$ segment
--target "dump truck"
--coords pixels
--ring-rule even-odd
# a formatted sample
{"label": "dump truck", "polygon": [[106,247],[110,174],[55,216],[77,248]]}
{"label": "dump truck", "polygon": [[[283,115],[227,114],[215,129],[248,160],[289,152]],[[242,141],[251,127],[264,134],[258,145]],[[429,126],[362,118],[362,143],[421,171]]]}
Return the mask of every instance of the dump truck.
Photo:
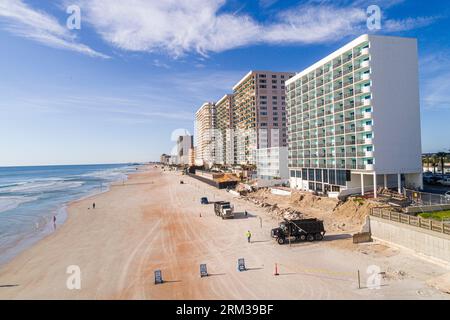
{"label": "dump truck", "polygon": [[231,205],[230,202],[220,201],[214,203],[214,210],[216,215],[222,217],[222,219],[233,218],[234,218],[234,209]]}
{"label": "dump truck", "polygon": [[279,227],[271,230],[271,235],[280,245],[284,244],[289,241],[320,241],[324,239],[325,231],[323,221],[315,219],[289,220],[285,220],[279,224]]}

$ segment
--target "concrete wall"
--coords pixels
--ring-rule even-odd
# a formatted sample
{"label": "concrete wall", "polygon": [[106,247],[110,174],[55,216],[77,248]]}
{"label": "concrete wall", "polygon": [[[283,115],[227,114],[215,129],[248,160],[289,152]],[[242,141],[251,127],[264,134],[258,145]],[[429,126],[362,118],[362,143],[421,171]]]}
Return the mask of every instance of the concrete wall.
{"label": "concrete wall", "polygon": [[370,227],[373,238],[389,242],[412,250],[420,254],[444,261],[450,263],[450,236],[411,226],[371,216],[370,219]]}

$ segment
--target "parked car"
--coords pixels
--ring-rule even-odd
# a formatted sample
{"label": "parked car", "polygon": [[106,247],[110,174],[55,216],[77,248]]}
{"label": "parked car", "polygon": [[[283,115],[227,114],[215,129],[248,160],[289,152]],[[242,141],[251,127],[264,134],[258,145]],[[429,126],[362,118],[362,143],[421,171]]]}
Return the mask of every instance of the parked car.
{"label": "parked car", "polygon": [[445,194],[445,196],[446,200],[450,201],[450,191],[447,191]]}
{"label": "parked car", "polygon": [[446,177],[442,179],[437,181],[437,183],[445,186],[450,186],[450,178],[448,177]]}

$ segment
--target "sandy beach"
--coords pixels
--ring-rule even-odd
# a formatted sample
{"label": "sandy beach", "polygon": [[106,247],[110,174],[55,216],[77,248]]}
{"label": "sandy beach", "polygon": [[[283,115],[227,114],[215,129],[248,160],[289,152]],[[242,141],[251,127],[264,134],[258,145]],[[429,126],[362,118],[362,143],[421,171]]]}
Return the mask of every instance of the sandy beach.
{"label": "sandy beach", "polygon": [[[178,173],[166,172],[149,167],[145,172],[132,174],[127,182],[112,185],[109,192],[73,203],[68,207],[68,221],[56,231],[0,268],[0,299],[384,299],[388,298],[425,299],[449,299],[449,296],[428,285],[427,281],[447,273],[447,269],[417,258],[399,250],[386,247],[379,244],[355,245],[344,235],[328,235],[325,242],[279,246],[270,237],[270,231],[278,222],[263,213],[261,208]],[[215,216],[212,205],[200,205],[200,196],[206,196],[211,200],[232,200],[238,213],[235,220],[223,220]],[[377,265],[385,273],[379,290],[358,289],[357,270],[361,271],[363,288],[369,275],[365,272],[370,265]],[[67,268],[74,265],[79,266],[81,273],[81,290],[69,290],[66,285],[68,277]],[[161,269],[165,284],[154,285],[153,272]],[[237,272],[237,261],[240,257],[245,259],[248,271]],[[200,278],[199,267],[200,263],[206,263],[210,277]],[[248,244],[244,234],[249,229],[253,234],[252,243]],[[275,262],[279,268],[279,276],[273,276]],[[250,213],[247,218],[243,214],[244,209]],[[94,201],[97,208],[91,209]]]}

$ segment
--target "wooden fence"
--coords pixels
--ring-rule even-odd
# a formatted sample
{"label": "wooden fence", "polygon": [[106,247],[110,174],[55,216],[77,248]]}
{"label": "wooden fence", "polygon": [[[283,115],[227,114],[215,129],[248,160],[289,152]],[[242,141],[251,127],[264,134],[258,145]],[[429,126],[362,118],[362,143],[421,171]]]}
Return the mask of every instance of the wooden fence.
{"label": "wooden fence", "polygon": [[441,222],[430,219],[425,219],[418,216],[414,216],[396,212],[391,211],[385,208],[373,208],[370,215],[376,217],[396,222],[401,223],[436,232],[445,234],[450,235],[450,223]]}

